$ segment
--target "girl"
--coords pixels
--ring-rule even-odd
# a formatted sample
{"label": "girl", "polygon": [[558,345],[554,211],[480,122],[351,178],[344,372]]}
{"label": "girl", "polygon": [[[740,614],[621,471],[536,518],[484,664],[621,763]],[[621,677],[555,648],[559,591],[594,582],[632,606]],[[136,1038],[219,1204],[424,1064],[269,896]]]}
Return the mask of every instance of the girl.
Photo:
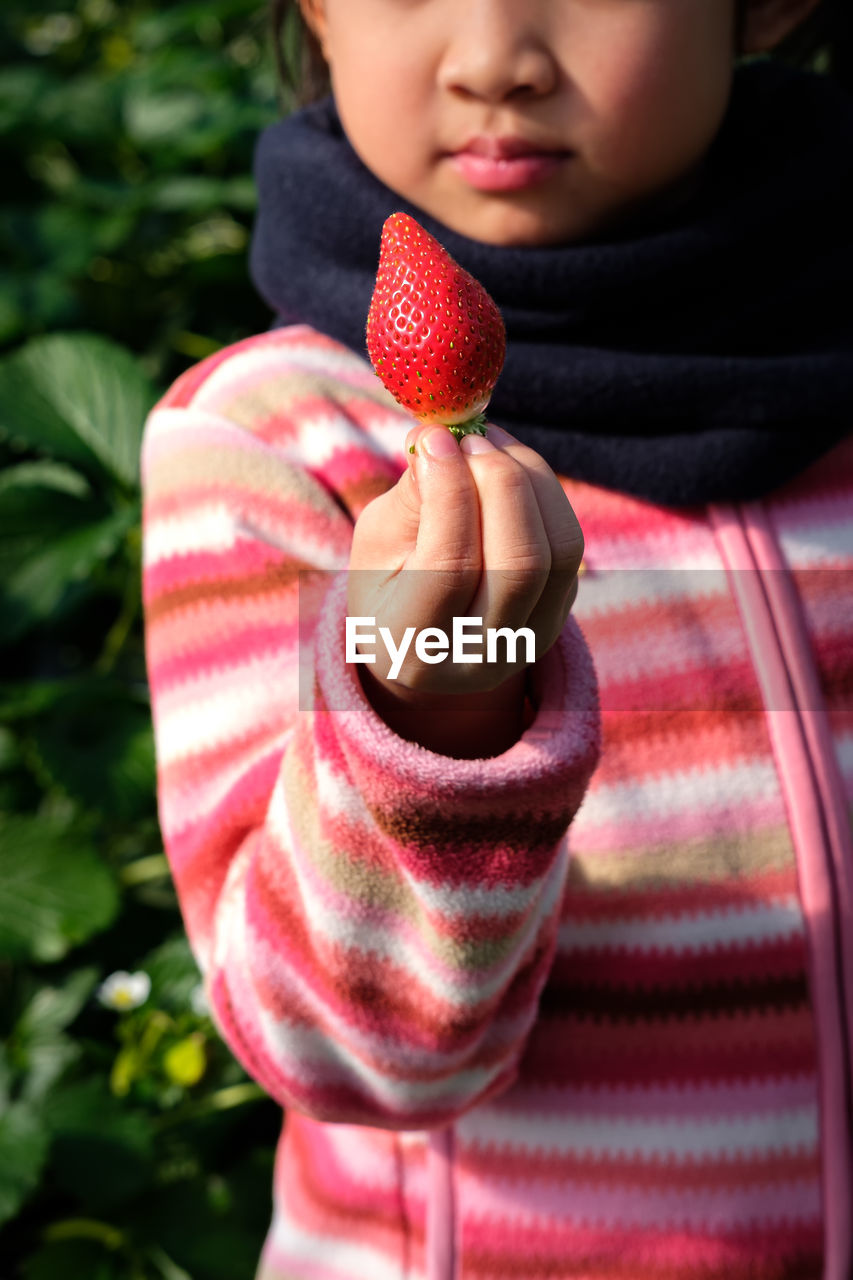
{"label": "girl", "polygon": [[[279,326],[215,355],[180,378],[148,419],[144,450],[147,647],[159,765],[161,823],[187,926],[219,1028],[239,1059],[286,1109],[260,1280],[735,1278],[851,1277],[853,957],[853,447],[853,331],[842,291],[853,285],[853,119],[849,102],[827,79],[762,60],[735,67],[735,54],[773,49],[818,11],[808,0],[301,0],[302,16],[329,70],[333,96],[268,129],[258,147],[259,206],[251,268]],[[507,323],[508,353],[484,440],[415,425],[384,391],[364,357],[364,330],[385,216],[411,211],[495,297]],[[535,663],[470,666],[462,692],[452,665],[409,664],[401,680],[347,659],[345,617],[400,621],[444,628],[457,615],[536,632]]]}

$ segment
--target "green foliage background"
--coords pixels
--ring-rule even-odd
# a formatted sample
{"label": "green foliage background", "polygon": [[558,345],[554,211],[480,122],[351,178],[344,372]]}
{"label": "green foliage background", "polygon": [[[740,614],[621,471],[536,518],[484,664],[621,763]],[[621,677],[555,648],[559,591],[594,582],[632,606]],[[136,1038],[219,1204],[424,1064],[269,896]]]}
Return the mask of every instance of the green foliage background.
{"label": "green foliage background", "polygon": [[[147,410],[180,371],[218,347],[268,327],[270,317],[249,284],[246,257],[255,201],[250,162],[257,133],[281,114],[264,0],[186,0],[167,4],[128,0],[5,0],[0,13],[0,163],[4,176],[0,226],[0,1278],[8,1280],[239,1280],[251,1278],[269,1221],[273,1150],[282,1118],[220,1042],[199,997],[199,975],[183,933],[156,822],[154,764],[140,620],[138,443]],[[137,1008],[107,1009],[98,998],[99,983],[119,970],[148,973],[151,992]]]}

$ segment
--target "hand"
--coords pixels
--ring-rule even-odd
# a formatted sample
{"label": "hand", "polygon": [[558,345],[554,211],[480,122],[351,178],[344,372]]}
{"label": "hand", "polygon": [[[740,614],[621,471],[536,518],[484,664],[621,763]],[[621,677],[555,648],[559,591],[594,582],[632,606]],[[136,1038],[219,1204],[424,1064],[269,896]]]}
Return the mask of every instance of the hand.
{"label": "hand", "polygon": [[[350,563],[347,615],[375,617],[375,632],[387,626],[398,645],[406,629],[436,627],[451,636],[454,616],[481,617],[483,629],[529,627],[534,633],[537,659],[550,649],[565,624],[577,591],[577,572],[584,548],[581,529],[556,475],[538,454],[495,426],[488,427],[488,438],[467,436],[460,447],[444,427],[417,425],[405,441],[410,465],[394,487],[371,502],[356,521]],[[366,689],[378,682],[383,715],[389,700],[421,708],[438,706],[434,698],[455,695],[449,704],[461,712],[463,702],[485,708],[489,694],[509,684],[517,704],[527,654],[521,640],[513,663],[508,661],[504,644],[498,643],[499,662],[426,664],[417,658],[412,642],[395,680],[390,679],[391,660],[381,643],[375,646],[376,663],[359,667]]]}

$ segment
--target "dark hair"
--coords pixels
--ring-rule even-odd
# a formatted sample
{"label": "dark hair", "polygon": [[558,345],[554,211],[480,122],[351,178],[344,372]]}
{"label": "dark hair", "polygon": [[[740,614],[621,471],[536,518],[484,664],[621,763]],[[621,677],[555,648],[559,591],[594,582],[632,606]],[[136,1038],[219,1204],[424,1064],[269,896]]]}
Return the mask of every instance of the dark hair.
{"label": "dark hair", "polygon": [[[306,105],[324,96],[330,89],[329,74],[318,42],[303,20],[296,0],[270,0],[270,15],[276,64],[285,107]],[[853,5],[850,0],[820,0],[816,10],[774,50],[774,56],[800,66],[815,66],[830,73],[849,89],[853,91]],[[738,0],[738,46],[740,46],[744,23],[750,0]]]}
{"label": "dark hair", "polygon": [[318,41],[302,18],[297,0],[270,0],[270,21],[272,30],[273,46],[280,88],[284,99],[284,106],[305,106],[325,96],[330,90],[329,73]]}

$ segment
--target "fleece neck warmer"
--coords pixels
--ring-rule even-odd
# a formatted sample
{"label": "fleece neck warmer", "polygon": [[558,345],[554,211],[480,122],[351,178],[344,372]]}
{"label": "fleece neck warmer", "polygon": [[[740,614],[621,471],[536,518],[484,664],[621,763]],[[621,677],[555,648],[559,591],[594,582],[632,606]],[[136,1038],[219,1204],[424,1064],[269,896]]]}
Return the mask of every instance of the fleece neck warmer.
{"label": "fleece neck warmer", "polygon": [[365,356],[365,324],[377,268],[382,223],[397,208],[412,214],[489,290],[500,308],[507,328],[507,360],[486,414],[539,452],[556,472],[669,506],[754,499],[792,478],[851,430],[853,406],[853,101],[825,77],[761,60],[738,68],[726,117],[686,198],[638,227],[601,239],[544,248],[492,246],[461,236],[404,201],[372,175],[347,142],[331,97],[274,124],[258,140],[255,169],[259,203],[251,250],[251,278],[282,324],[309,324]]}

